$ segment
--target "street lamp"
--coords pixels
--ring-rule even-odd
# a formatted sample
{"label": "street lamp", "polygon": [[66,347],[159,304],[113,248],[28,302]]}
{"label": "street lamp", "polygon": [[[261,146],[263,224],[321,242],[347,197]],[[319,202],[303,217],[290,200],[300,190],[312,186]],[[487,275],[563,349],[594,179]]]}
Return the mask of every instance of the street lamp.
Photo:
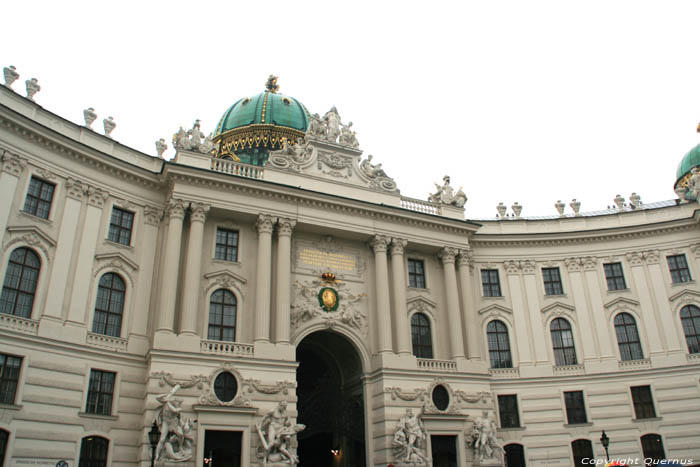
{"label": "street lamp", "polygon": [[148,435],[149,440],[152,450],[151,467],[154,467],[155,459],[155,451],[161,435],[160,431],[155,420],[154,421],[152,427]]}
{"label": "street lamp", "polygon": [[609,458],[608,448],[610,440],[608,436],[606,435],[604,430],[603,429],[602,434],[600,440],[605,450],[606,454],[606,462],[608,462]]}

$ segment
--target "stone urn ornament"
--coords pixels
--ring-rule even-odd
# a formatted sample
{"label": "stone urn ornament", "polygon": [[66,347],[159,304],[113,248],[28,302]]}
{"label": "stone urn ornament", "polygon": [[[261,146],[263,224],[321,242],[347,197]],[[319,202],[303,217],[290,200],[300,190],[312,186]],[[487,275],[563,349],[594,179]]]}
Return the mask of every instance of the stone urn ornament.
{"label": "stone urn ornament", "polygon": [[516,201],[511,207],[511,208],[514,213],[516,218],[520,218],[520,217],[522,210],[523,207]]}
{"label": "stone urn ornament", "polygon": [[496,208],[498,213],[498,217],[502,219],[506,217],[505,216],[507,208],[501,201],[497,206]]}
{"label": "stone urn ornament", "polygon": [[575,217],[576,216],[580,216],[581,214],[579,213],[581,205],[581,202],[574,198],[571,202],[570,205],[570,206],[574,212]]}
{"label": "stone urn ornament", "polygon": [[618,210],[618,211],[622,211],[624,207],[624,204],[625,198],[624,198],[619,194],[618,193],[614,199],[614,202]]}
{"label": "stone urn ornament", "polygon": [[558,213],[560,217],[564,217],[564,213],[565,205],[561,200],[557,200],[557,201],[554,205],[554,206]]}

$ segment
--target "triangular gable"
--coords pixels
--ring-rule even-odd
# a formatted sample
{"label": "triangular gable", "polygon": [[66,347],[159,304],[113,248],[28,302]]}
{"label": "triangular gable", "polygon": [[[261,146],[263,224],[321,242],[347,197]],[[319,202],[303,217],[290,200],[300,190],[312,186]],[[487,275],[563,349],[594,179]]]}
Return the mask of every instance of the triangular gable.
{"label": "triangular gable", "polygon": [[618,297],[603,305],[605,309],[610,309],[622,305],[626,305],[634,307],[639,307],[639,302],[635,300],[624,297]]}
{"label": "triangular gable", "polygon": [[133,271],[138,270],[138,265],[132,261],[120,252],[113,252],[111,253],[99,254],[95,256],[95,260],[100,261],[118,260],[124,263]]}
{"label": "triangular gable", "polygon": [[512,314],[512,309],[501,305],[499,304],[492,304],[490,305],[479,310],[478,309],[478,314],[484,314],[493,311],[500,311],[505,313]]}
{"label": "triangular gable", "polygon": [[561,302],[555,302],[541,309],[541,313],[546,313],[554,310],[560,308],[558,309],[562,309],[565,311],[574,312],[576,308],[568,304]]}

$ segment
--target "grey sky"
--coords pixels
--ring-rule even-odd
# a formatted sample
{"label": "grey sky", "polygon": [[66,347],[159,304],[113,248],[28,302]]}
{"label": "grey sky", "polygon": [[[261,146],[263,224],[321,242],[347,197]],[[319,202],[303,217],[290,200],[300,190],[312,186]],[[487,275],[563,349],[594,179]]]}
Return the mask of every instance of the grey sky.
{"label": "grey sky", "polygon": [[154,140],[163,137],[168,141],[181,124],[187,128],[199,117],[204,131],[211,132],[223,112],[238,98],[260,93],[270,72],[279,76],[280,92],[301,100],[311,112],[323,113],[335,104],[344,122],[352,121],[365,155],[371,154],[397,182],[403,195],[424,199],[446,173],[467,193],[466,217],[494,217],[497,202],[524,204],[523,215],[555,215],[554,201],[580,199],[584,212],[606,208],[618,192],[627,199],[634,190],[647,202],[674,198],[675,169],[682,156],[700,140],[694,129],[700,118],[700,65],[697,35],[700,2],[694,1],[605,1],[377,2],[71,2],[7,2],[3,7],[3,40],[0,49],[0,66],[15,65],[22,76],[13,88],[24,92],[24,80],[36,76],[42,88],[35,100],[50,111],[81,124],[83,108],[93,106],[101,119],[112,115],[117,123],[113,138],[128,146],[155,155]]}

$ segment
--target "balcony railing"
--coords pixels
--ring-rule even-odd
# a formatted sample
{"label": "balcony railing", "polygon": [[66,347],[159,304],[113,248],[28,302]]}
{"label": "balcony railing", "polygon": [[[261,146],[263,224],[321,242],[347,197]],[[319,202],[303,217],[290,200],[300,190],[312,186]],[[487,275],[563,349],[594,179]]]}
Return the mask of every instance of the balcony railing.
{"label": "balcony railing", "polygon": [[254,354],[254,346],[250,344],[246,344],[230,342],[216,341],[211,341],[203,340],[201,343],[201,351],[205,353],[210,353],[222,355],[253,356]]}
{"label": "balcony railing", "polygon": [[422,359],[421,359],[417,359],[419,368],[424,370],[446,372],[457,372],[457,367],[456,362],[449,360]]}
{"label": "balcony railing", "polygon": [[0,327],[1,327],[28,334],[36,335],[38,331],[38,321],[20,317],[8,314],[0,313]]}
{"label": "balcony railing", "polygon": [[519,368],[490,368],[489,372],[492,377],[496,379],[507,379],[518,378],[520,377]]}
{"label": "balcony railing", "polygon": [[256,179],[264,179],[264,170],[262,167],[241,163],[226,159],[212,158],[211,161],[211,170],[232,175]]}
{"label": "balcony railing", "polygon": [[440,215],[440,209],[439,205],[425,201],[401,196],[401,208],[418,212],[436,215]]}

